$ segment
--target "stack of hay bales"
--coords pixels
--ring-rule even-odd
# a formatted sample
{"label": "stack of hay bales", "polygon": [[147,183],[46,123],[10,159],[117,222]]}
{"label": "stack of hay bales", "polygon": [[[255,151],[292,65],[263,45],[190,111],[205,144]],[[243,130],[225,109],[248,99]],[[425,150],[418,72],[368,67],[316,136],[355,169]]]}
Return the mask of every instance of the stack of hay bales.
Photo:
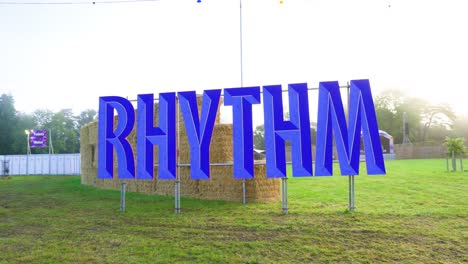
{"label": "stack of hay bales", "polygon": [[[233,178],[233,166],[210,166],[211,178],[208,180],[191,180],[190,175],[190,166],[178,167],[181,195],[185,197],[212,200],[242,201],[242,181]],[[93,185],[103,189],[119,189],[122,181],[118,179],[118,173],[117,169],[118,161],[114,152],[114,179],[104,180],[97,179],[97,121],[84,126],[81,130],[81,155],[82,173],[81,180],[82,184]],[[246,181],[246,195],[249,202],[272,202],[281,200],[281,183],[279,179],[267,179],[265,175],[265,165],[255,165],[255,179]],[[219,107],[218,109],[210,150],[210,163],[232,163],[233,157],[232,124],[220,124]],[[167,180],[158,180],[158,149],[155,145],[154,166],[155,180],[126,180],[128,191],[173,196],[175,181]],[[182,115],[178,110],[179,144],[179,164],[190,164],[190,149]],[[127,139],[136,151],[136,125]],[[154,106],[154,124],[158,125],[158,105]],[[197,97],[199,113],[200,115],[202,97]],[[118,121],[117,116],[114,121],[114,126]]]}
{"label": "stack of hay bales", "polygon": [[248,190],[246,196],[248,201],[271,202],[279,201],[281,198],[280,187],[281,189],[280,179],[276,179],[266,178],[266,165],[256,165],[254,173],[255,173],[255,178],[251,180],[246,181],[246,189]]}
{"label": "stack of hay bales", "polygon": [[97,177],[97,122],[93,122],[81,128],[80,141],[81,165],[81,173],[82,171],[81,180],[82,184],[90,185],[95,184]]}

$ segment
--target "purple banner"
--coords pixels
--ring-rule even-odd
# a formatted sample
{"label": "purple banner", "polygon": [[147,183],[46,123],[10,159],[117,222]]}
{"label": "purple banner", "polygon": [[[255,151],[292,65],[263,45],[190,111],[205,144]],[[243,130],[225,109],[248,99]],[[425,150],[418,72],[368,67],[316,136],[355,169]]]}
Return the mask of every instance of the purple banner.
{"label": "purple banner", "polygon": [[47,130],[31,130],[30,133],[30,147],[33,148],[40,148],[47,147]]}

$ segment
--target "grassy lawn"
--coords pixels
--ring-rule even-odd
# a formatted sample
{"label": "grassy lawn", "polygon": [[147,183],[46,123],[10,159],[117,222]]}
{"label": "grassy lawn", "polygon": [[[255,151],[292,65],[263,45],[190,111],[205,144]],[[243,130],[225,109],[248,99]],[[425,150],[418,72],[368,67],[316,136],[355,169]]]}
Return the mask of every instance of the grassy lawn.
{"label": "grassy lawn", "polygon": [[468,173],[445,173],[445,160],[407,160],[387,162],[388,176],[357,176],[356,181],[356,212],[347,212],[347,178],[339,176],[308,178],[294,178],[289,180],[289,215],[281,215],[281,203],[241,205],[243,204],[218,201],[203,201],[181,198],[182,214],[173,214],[173,198],[132,193],[127,193],[127,212],[119,212],[120,191],[105,191],[81,185],[79,177],[38,176],[14,177],[0,181],[0,263],[166,263],[280,263],[347,262],[468,263]]}

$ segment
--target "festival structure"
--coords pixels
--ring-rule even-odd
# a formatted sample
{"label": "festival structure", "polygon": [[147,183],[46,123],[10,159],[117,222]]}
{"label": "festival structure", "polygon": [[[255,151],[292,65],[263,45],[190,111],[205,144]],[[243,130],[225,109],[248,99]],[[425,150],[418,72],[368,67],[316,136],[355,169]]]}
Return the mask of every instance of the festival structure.
{"label": "festival structure", "polygon": [[[232,124],[221,124],[218,110],[212,138],[210,151],[211,161],[211,176],[209,180],[196,180],[190,179],[190,162],[189,145],[182,115],[178,112],[178,118],[179,158],[179,165],[178,169],[180,182],[180,192],[182,197],[212,200],[242,201],[242,180],[234,179],[233,174],[233,153]],[[97,179],[98,155],[98,122],[93,122],[81,128],[81,183],[104,189],[112,189],[119,190],[123,180],[119,179],[117,170],[118,162],[114,154],[114,177],[110,180]],[[255,165],[255,178],[246,181],[246,200],[254,202],[272,202],[281,200],[281,180],[265,178],[266,165]],[[158,179],[158,162],[157,147],[155,147],[154,166],[155,180],[125,180],[128,191],[162,195],[174,196],[175,181]],[[136,125],[128,139],[134,149],[136,148]],[[154,106],[154,123],[158,125],[158,104]],[[198,97],[198,108],[201,112],[201,103],[202,97]],[[118,122],[118,118],[114,118],[114,125]]]}

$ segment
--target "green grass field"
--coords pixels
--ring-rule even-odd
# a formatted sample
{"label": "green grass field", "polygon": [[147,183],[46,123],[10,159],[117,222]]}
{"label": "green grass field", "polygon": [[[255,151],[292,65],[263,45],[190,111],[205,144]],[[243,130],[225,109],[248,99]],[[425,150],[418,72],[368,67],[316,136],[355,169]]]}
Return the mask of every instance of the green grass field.
{"label": "green grass field", "polygon": [[289,215],[281,215],[281,203],[243,205],[239,203],[181,199],[182,213],[178,215],[173,213],[174,198],[127,193],[127,212],[119,212],[120,191],[105,191],[81,185],[79,177],[38,176],[12,177],[0,181],[0,263],[9,263],[229,263],[273,263],[350,262],[367,263],[390,262],[421,263],[468,263],[468,173],[450,173],[445,171],[445,160],[406,160],[387,162],[388,176],[357,176],[356,181],[356,212],[347,212],[347,178],[342,176],[307,178],[294,178],[289,180]]}

